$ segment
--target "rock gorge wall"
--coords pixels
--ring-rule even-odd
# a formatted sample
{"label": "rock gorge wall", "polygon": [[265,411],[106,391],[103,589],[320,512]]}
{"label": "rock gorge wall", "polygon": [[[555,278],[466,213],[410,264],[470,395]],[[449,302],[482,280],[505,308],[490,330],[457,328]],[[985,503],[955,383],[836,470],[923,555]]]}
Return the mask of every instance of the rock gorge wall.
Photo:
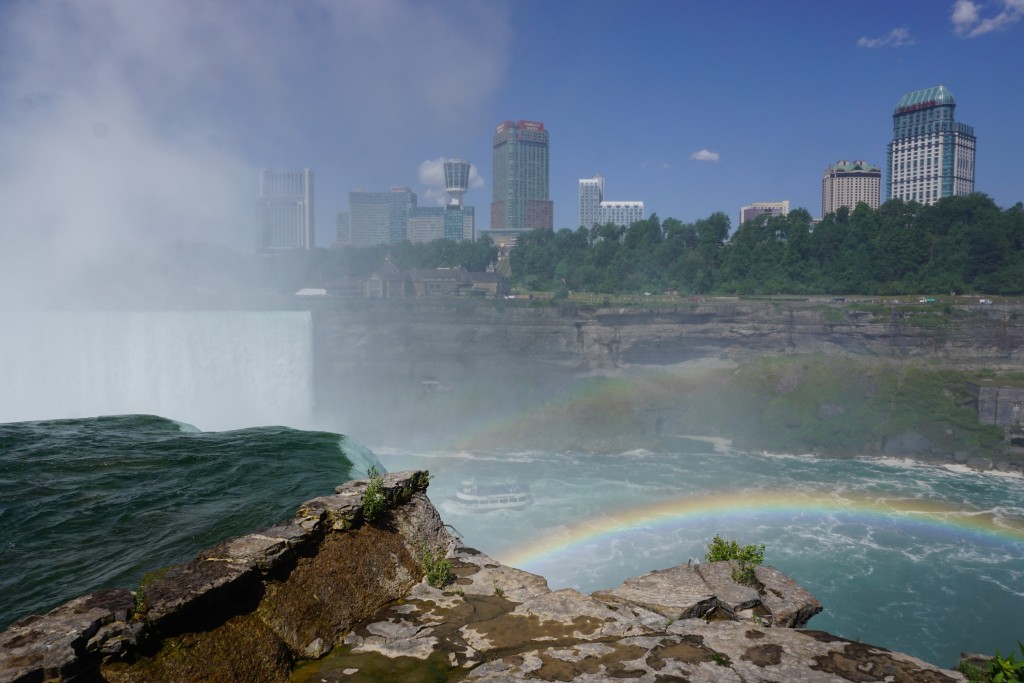
{"label": "rock gorge wall", "polygon": [[[0,635],[0,683],[96,681],[131,682],[238,681],[267,682],[419,680],[509,681],[513,680],[596,681],[626,678],[649,683],[675,681],[881,681],[943,683],[966,679],[909,656],[816,631],[798,630],[822,607],[813,596],[771,567],[757,567],[757,588],[734,583],[729,563],[678,566],[625,581],[621,586],[587,596],[570,589],[551,591],[542,577],[503,565],[451,538],[426,495],[426,472],[386,474],[382,485],[390,510],[371,523],[361,517],[367,480],[345,483],[335,494],[305,502],[291,521],[204,550],[192,561],[151,575],[134,594],[124,589],[103,590],[72,601],[44,615],[22,619]],[[426,583],[420,559],[423,548],[445,548],[455,576],[438,589]]]}
{"label": "rock gorge wall", "polygon": [[339,306],[330,302],[314,308],[314,327],[324,370],[360,363],[403,364],[406,358],[458,360],[466,364],[490,364],[499,359],[578,372],[607,370],[633,365],[667,365],[700,358],[795,353],[840,353],[887,358],[916,358],[972,365],[1019,364],[1024,357],[1024,312],[1011,305],[959,307],[953,315],[926,314],[910,305],[892,306],[883,312],[869,312],[842,305],[730,301],[726,302],[682,303],[672,308],[642,309],[587,308],[570,304],[537,307],[457,300],[420,300],[412,302],[364,301],[358,306]]}
{"label": "rock gorge wall", "polygon": [[348,417],[352,422],[331,429],[355,431],[372,443],[381,435],[464,434],[467,425],[499,421],[568,394],[581,377],[649,373],[671,365],[702,359],[745,360],[760,356],[820,354],[967,368],[1019,366],[1024,359],[1024,319],[1011,306],[973,306],[942,313],[911,305],[876,307],[875,313],[844,305],[731,301],[685,303],[655,310],[584,308],[571,304],[531,306],[518,302],[439,299],[411,301],[314,302],[315,385],[317,410],[323,415]]}

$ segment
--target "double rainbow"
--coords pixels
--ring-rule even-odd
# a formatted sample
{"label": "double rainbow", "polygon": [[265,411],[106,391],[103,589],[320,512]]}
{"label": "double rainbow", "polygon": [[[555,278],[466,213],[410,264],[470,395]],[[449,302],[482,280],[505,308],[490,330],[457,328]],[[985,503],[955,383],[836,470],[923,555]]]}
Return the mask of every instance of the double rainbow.
{"label": "double rainbow", "polygon": [[[1024,519],[1004,516],[991,511],[975,511],[929,501],[846,494],[814,494],[800,491],[761,490],[756,491],[707,494],[613,511],[600,519],[581,522],[554,531],[550,536],[513,548],[496,558],[510,566],[528,568],[567,557],[585,547],[606,543],[639,531],[664,531],[696,526],[717,528],[728,522],[764,520],[768,519],[791,520],[795,517],[834,518],[841,522],[877,524],[942,534],[957,538],[1015,546],[1024,553]],[[756,539],[740,539],[750,543]]]}

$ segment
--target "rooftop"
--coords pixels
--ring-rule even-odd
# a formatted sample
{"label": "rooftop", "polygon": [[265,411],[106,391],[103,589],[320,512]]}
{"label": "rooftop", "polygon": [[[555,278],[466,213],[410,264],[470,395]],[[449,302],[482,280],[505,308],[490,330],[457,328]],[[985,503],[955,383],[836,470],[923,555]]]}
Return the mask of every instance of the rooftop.
{"label": "rooftop", "polygon": [[956,105],[955,99],[950,91],[943,84],[935,87],[925,89],[908,93],[903,96],[897,105],[894,111],[894,115],[905,112],[909,108],[918,105],[934,106],[943,105]]}
{"label": "rooftop", "polygon": [[828,170],[830,171],[853,172],[880,172],[880,168],[872,165],[862,160],[858,160],[851,163],[844,160],[831,165]]}

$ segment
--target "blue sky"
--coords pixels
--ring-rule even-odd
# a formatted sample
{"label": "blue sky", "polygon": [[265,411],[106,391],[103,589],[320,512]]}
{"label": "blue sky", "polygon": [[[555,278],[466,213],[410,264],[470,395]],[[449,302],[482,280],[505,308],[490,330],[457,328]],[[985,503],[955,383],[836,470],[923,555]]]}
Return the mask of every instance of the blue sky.
{"label": "blue sky", "polygon": [[196,0],[10,0],[0,3],[0,199],[7,208],[0,229],[5,241],[32,239],[65,251],[66,260],[84,260],[114,244],[156,244],[178,238],[252,249],[259,167],[315,169],[318,246],[333,242],[334,212],[345,209],[349,190],[412,186],[424,205],[438,200],[431,171],[440,157],[468,157],[480,173],[465,202],[477,207],[478,227],[489,226],[492,130],[504,119],[542,120],[551,134],[551,187],[556,227],[575,227],[577,178],[603,173],[608,200],[644,200],[648,211],[689,221],[724,210],[734,222],[743,203],[786,199],[819,215],[821,174],[830,162],[861,159],[883,167],[893,108],[903,93],[944,83],[957,97],[957,119],[974,126],[978,139],[976,188],[1006,207],[1024,199],[1024,0],[963,0],[824,2],[557,1],[417,2],[409,0],[270,2],[200,2]]}

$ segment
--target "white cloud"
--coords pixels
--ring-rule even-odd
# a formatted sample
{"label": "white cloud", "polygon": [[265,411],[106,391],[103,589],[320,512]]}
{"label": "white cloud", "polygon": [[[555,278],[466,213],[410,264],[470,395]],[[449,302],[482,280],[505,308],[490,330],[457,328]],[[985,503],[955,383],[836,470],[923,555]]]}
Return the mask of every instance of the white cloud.
{"label": "white cloud", "polygon": [[903,27],[897,27],[892,29],[888,35],[878,38],[870,38],[863,36],[857,41],[857,45],[861,47],[871,48],[888,47],[899,47],[913,45],[915,41],[910,34],[908,29]]}
{"label": "white cloud", "polygon": [[961,35],[969,31],[972,26],[979,20],[979,6],[970,0],[956,0],[951,15],[951,21],[954,26],[954,30]]}
{"label": "white cloud", "polygon": [[706,149],[701,149],[691,154],[690,158],[694,160],[709,162],[717,162],[721,159],[719,153]]}
{"label": "white cloud", "polygon": [[[442,205],[447,203],[448,196],[445,190],[445,183],[443,165],[446,159],[442,156],[436,159],[423,161],[420,165],[418,171],[419,182],[423,187],[423,204],[433,204]],[[471,164],[470,168],[469,187],[470,191],[485,187],[485,182],[479,174],[475,165]],[[468,200],[467,204],[475,203]]]}
{"label": "white cloud", "polygon": [[981,14],[982,6],[970,0],[956,0],[953,6],[950,19],[956,34],[962,37],[971,38],[1004,28],[1021,20],[1024,15],[1024,0],[1003,0],[998,4],[1002,7],[995,15],[983,18]]}

